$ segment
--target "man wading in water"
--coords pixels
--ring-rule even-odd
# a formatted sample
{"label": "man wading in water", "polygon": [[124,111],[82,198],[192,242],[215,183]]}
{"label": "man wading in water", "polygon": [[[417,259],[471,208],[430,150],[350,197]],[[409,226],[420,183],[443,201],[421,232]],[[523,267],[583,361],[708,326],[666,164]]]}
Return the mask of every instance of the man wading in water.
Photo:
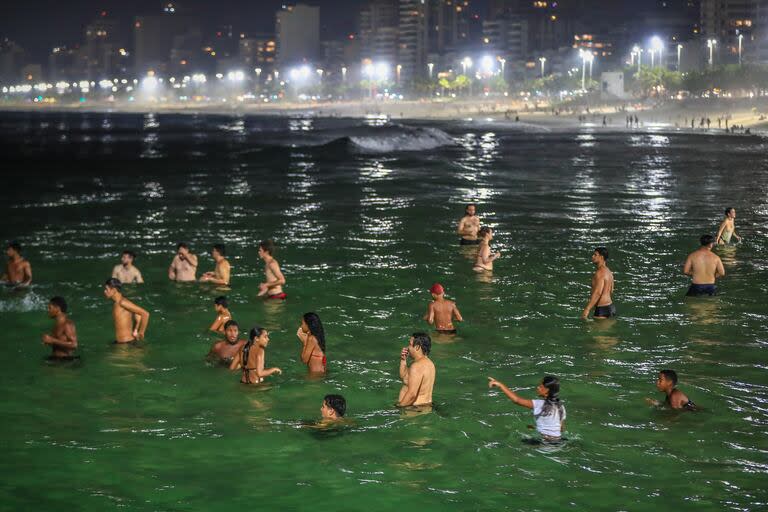
{"label": "man wading in water", "polygon": [[594,318],[599,319],[603,319],[616,316],[616,309],[612,302],[612,294],[614,287],[614,278],[613,274],[607,266],[606,262],[608,258],[608,250],[604,247],[599,247],[594,250],[591,261],[597,268],[592,278],[590,299],[581,316],[582,319],[586,319],[594,306],[595,309],[594,314]]}
{"label": "man wading in water", "polygon": [[[402,348],[400,362],[399,373],[403,386],[400,392],[397,405],[401,407],[416,406],[428,406],[432,404],[432,394],[436,372],[434,364],[428,357],[431,347],[431,339],[426,333],[415,333],[410,337],[408,347]],[[412,364],[408,367],[406,359],[410,356],[413,360]]]}
{"label": "man wading in water", "polygon": [[468,204],[465,209],[465,215],[458,223],[457,233],[461,236],[460,245],[476,245],[480,243],[478,239],[478,232],[480,228],[480,219],[476,215],[476,204]]}
{"label": "man wading in water", "polygon": [[128,343],[143,340],[150,316],[148,312],[125,298],[122,294],[121,281],[112,278],[106,281],[104,291],[105,297],[113,301],[113,319],[115,327],[115,344]]}
{"label": "man wading in water", "polygon": [[701,247],[689,255],[685,261],[683,273],[692,277],[692,283],[688,289],[687,296],[712,296],[717,293],[716,278],[725,276],[725,271],[721,259],[715,254],[712,251],[714,244],[714,238],[710,235],[703,235],[700,239]]}

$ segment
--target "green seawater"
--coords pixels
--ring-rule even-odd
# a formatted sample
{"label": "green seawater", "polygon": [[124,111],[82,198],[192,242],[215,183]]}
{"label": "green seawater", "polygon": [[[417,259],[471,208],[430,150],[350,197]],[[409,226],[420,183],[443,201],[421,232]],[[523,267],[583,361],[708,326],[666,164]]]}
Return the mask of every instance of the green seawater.
{"label": "green seawater", "polygon": [[[575,131],[543,131],[489,123],[420,124],[418,129],[345,120],[287,120],[239,117],[93,114],[3,114],[0,118],[4,184],[0,192],[0,239],[19,239],[34,269],[34,286],[24,293],[0,289],[0,373],[4,395],[1,406],[0,509],[101,511],[362,510],[630,510],[761,510],[768,504],[768,138],[682,132],[667,127],[618,132],[587,126]],[[169,283],[166,270],[179,240],[188,241],[203,270],[211,270],[210,245],[225,242],[233,268],[230,308],[242,326],[262,325],[272,332],[266,363],[284,370],[261,387],[240,385],[239,376],[203,361],[214,337],[204,332],[214,317],[212,301],[221,291],[206,285]],[[412,416],[397,409],[399,352],[412,332],[427,328],[422,319],[433,282],[442,282],[466,318],[452,342],[434,338],[432,357],[437,368],[434,413]],[[742,244],[718,250],[728,273],[715,300],[686,300],[682,262],[704,233],[714,233],[726,206],[735,206]],[[561,377],[568,441],[557,448],[524,444],[533,415],[487,387],[487,376],[497,377],[528,398],[546,373]],[[111,306],[101,289],[124,248],[133,249],[147,284],[127,288],[126,295],[152,314],[143,347],[112,346]],[[472,270],[473,254],[458,247],[455,226],[468,201],[477,202],[482,222],[496,229],[494,247],[503,253],[491,278],[478,277]],[[53,294],[66,297],[79,334],[81,362],[63,365],[49,364],[39,336],[51,327],[44,308]],[[588,297],[592,249],[607,244],[616,281],[617,321],[581,321],[578,317]],[[307,378],[295,332],[305,311],[317,311],[326,327],[329,374],[319,381]],[[276,241],[289,297],[285,303],[267,303],[255,298],[262,275],[257,243],[268,236]],[[662,398],[653,385],[660,368],[677,369],[682,389],[702,410],[682,413],[648,407],[645,397]],[[332,432],[306,427],[318,418],[323,395],[336,391],[347,397],[350,425]],[[399,151],[387,144],[417,144],[428,138],[423,150]],[[429,141],[445,135],[453,144],[436,147]]]}

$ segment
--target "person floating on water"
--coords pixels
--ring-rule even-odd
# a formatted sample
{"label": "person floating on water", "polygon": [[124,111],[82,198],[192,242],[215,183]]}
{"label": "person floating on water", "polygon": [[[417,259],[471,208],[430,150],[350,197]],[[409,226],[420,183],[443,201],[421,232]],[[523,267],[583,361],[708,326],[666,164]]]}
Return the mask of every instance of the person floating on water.
{"label": "person floating on water", "polygon": [[225,329],[225,324],[233,318],[228,308],[228,300],[226,296],[219,296],[214,301],[214,308],[217,316],[211,325],[208,330],[217,333],[224,333]]}
{"label": "person floating on water", "polygon": [[52,353],[49,359],[54,360],[70,360],[75,358],[75,351],[78,347],[78,343],[75,325],[69,318],[67,314],[68,308],[65,299],[59,296],[52,297],[48,304],[48,316],[55,321],[51,334],[46,334],[42,335],[42,343],[51,347]]}
{"label": "person floating on water", "polygon": [[346,411],[346,400],[342,395],[336,394],[329,394],[324,397],[320,410],[323,422],[335,422],[343,419]]}
{"label": "person floating on water", "polygon": [[500,252],[492,253],[489,245],[491,240],[493,240],[493,230],[489,227],[481,227],[478,233],[478,237],[480,240],[480,245],[475,264],[473,268],[476,272],[491,271],[493,270],[493,261],[502,255]]}
{"label": "person floating on water", "polygon": [[173,259],[168,271],[169,280],[181,282],[191,282],[197,280],[196,275],[198,260],[197,256],[191,253],[187,244],[181,241],[177,246],[177,252]]}
{"label": "person floating on water", "polygon": [[120,344],[143,340],[147,328],[150,315],[148,312],[127,299],[122,294],[122,285],[120,281],[111,277],[105,282],[104,294],[106,298],[113,301],[113,317],[115,329],[115,338],[114,342]]}
{"label": "person floating on water", "polygon": [[264,240],[259,245],[259,256],[264,262],[265,281],[259,285],[259,291],[258,296],[262,296],[268,299],[283,300],[287,299],[287,294],[283,291],[282,287],[286,282],[284,275],[281,271],[279,263],[274,257],[275,245],[272,240]]}
{"label": "person floating on water", "polygon": [[206,282],[226,286],[230,285],[230,278],[231,268],[230,264],[226,258],[226,252],[224,244],[215,244],[212,249],[211,255],[215,263],[215,268],[213,272],[206,272],[200,277],[200,282]]}
{"label": "person floating on water", "polygon": [[327,361],[325,353],[326,344],[324,330],[322,323],[318,315],[313,312],[308,312],[303,315],[301,324],[297,332],[297,336],[302,344],[302,348],[300,356],[302,362],[307,365],[310,374],[325,374],[327,367]]}
{"label": "person floating on water", "polygon": [[430,292],[434,301],[429,303],[426,314],[424,318],[429,324],[435,326],[438,333],[448,335],[455,335],[457,332],[452,320],[455,320],[462,323],[463,319],[457,306],[453,301],[445,299],[445,292],[444,288],[441,284],[437,283],[431,287]]}
{"label": "person floating on water", "polygon": [[[399,373],[403,386],[400,391],[397,405],[401,407],[416,406],[427,406],[432,404],[432,395],[436,374],[435,364],[428,358],[431,348],[431,339],[426,333],[417,332],[410,337],[408,346],[402,349],[400,358]],[[409,356],[414,360],[409,367],[406,363]]]}
{"label": "person floating on water", "polygon": [[274,374],[281,374],[282,370],[277,367],[265,369],[265,350],[270,340],[268,331],[258,326],[254,326],[250,331],[248,340],[242,347],[233,360],[230,366],[231,370],[242,369],[241,382],[245,384],[255,384],[263,382],[264,379]]}
{"label": "person floating on water", "polygon": [[612,294],[614,287],[614,277],[612,272],[608,267],[606,263],[609,256],[608,248],[602,247],[597,247],[594,251],[591,258],[592,263],[596,266],[596,270],[592,277],[591,286],[591,295],[588,303],[582,313],[581,318],[586,319],[593,307],[594,309],[594,319],[603,319],[616,316],[616,309],[612,302]]}
{"label": "person floating on water", "polygon": [[736,210],[732,207],[725,208],[725,216],[719,228],[715,238],[718,245],[723,245],[730,244],[732,236],[736,238],[737,242],[741,242],[742,238],[735,232],[735,226]]}
{"label": "person floating on water", "polygon": [[246,343],[245,339],[239,339],[239,326],[237,322],[233,320],[229,320],[224,324],[223,331],[225,339],[213,343],[207,356],[206,359],[210,361],[218,362],[227,366],[231,365],[234,359]]}
{"label": "person floating on water", "polygon": [[144,283],[142,275],[138,268],[133,265],[136,257],[135,253],[129,250],[124,250],[121,255],[121,263],[114,267],[112,273],[112,278],[119,280],[123,284],[139,284]]}
{"label": "person floating on water", "polygon": [[[674,409],[696,410],[696,405],[682,392],[676,388],[678,380],[677,373],[673,370],[666,369],[659,372],[658,378],[656,384],[657,389],[661,392],[665,393],[666,397],[664,403]],[[648,398],[646,400],[650,405],[659,406],[663,404],[654,399]]]}
{"label": "person floating on water", "polygon": [[560,442],[562,435],[566,413],[565,408],[559,399],[560,384],[559,379],[553,376],[545,376],[536,389],[537,393],[543,400],[537,399],[531,400],[522,398],[496,379],[489,377],[489,388],[497,387],[511,400],[516,404],[533,410],[537,431],[546,442]]}
{"label": "person floating on water", "polygon": [[476,213],[476,204],[468,204],[465,208],[465,214],[458,223],[457,232],[461,237],[460,241],[460,245],[477,245],[481,242],[478,238],[478,232],[480,228],[480,220]]}
{"label": "person floating on water", "polygon": [[6,254],[8,258],[5,271],[0,279],[0,281],[8,286],[19,288],[27,287],[31,284],[32,278],[32,273],[31,264],[21,256],[21,247],[19,243],[15,241],[10,241],[6,247]]}
{"label": "person floating on water", "polygon": [[725,271],[721,259],[715,254],[712,251],[714,244],[714,238],[708,234],[700,237],[701,247],[687,256],[684,266],[683,273],[692,277],[692,283],[687,292],[687,296],[712,296],[717,293],[716,278],[725,276]]}

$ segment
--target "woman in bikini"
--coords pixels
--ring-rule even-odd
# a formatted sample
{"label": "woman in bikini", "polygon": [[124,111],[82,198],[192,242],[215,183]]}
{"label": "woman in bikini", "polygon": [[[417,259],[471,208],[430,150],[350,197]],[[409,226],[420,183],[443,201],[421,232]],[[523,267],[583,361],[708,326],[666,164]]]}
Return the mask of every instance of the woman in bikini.
{"label": "woman in bikini", "polygon": [[493,261],[500,256],[500,252],[492,253],[489,244],[493,237],[493,233],[490,227],[482,227],[478,233],[478,239],[480,240],[480,244],[475,264],[473,270],[477,272],[492,271],[493,269]]}
{"label": "woman in bikini", "polygon": [[301,325],[297,332],[297,335],[302,344],[301,361],[307,365],[310,374],[326,374],[325,339],[324,330],[319,316],[313,312],[307,312],[303,316]]}

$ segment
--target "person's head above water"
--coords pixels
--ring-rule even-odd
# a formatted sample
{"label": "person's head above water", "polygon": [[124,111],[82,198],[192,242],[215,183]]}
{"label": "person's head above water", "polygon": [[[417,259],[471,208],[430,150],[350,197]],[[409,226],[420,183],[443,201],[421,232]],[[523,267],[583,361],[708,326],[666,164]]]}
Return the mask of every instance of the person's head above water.
{"label": "person's head above water", "polygon": [[726,217],[735,218],[736,214],[735,208],[731,207],[727,207],[724,212]]}
{"label": "person's head above water", "polygon": [[476,204],[472,203],[465,205],[465,212],[467,216],[474,216],[476,213]]}
{"label": "person's head above water", "polygon": [[493,232],[491,228],[487,226],[482,226],[478,232],[478,238],[481,239],[486,239],[490,241],[493,237]]}
{"label": "person's head above water", "polygon": [[603,262],[603,263],[607,261],[609,257],[609,250],[605,247],[598,247],[594,249],[592,259],[593,263],[599,263]]}
{"label": "person's head above water", "polygon": [[415,358],[417,355],[428,356],[431,350],[431,339],[428,334],[421,332],[413,333],[409,341],[409,352],[411,356]]}
{"label": "person's head above water", "polygon": [[214,299],[214,306],[217,312],[221,312],[223,309],[227,309],[228,307],[228,300],[226,296],[220,296]]}
{"label": "person's head above water", "polygon": [[51,318],[56,317],[60,313],[66,314],[68,310],[67,304],[64,298],[60,296],[55,296],[49,300],[48,309],[48,313]]}
{"label": "person's head above water", "polygon": [[273,257],[276,247],[274,241],[270,239],[267,239],[260,242],[259,247],[259,256],[263,258],[268,255]]}
{"label": "person's head above water", "polygon": [[217,257],[222,257],[222,258],[226,256],[226,249],[224,244],[215,244],[212,248],[212,255],[215,260]]}
{"label": "person's head above water", "polygon": [[324,397],[321,409],[321,414],[324,419],[339,419],[345,416],[346,408],[346,400],[342,395],[336,394],[329,394]]}
{"label": "person's head above water", "polygon": [[308,312],[303,315],[302,320],[302,329],[306,328],[305,332],[309,331],[316,340],[322,351],[325,352],[326,348],[324,329],[321,321],[318,315],[313,312]]}
{"label": "person's head above water", "polygon": [[104,293],[107,298],[111,298],[115,293],[121,293],[122,289],[122,285],[121,281],[115,278],[111,278],[106,280],[105,284]]}
{"label": "person's head above water", "polygon": [[257,344],[262,348],[266,347],[269,342],[269,335],[267,330],[259,326],[255,326],[250,329],[249,335],[249,344]]}
{"label": "person's head above water", "polygon": [[714,238],[713,236],[709,234],[705,234],[700,237],[700,243],[702,247],[709,246],[713,246],[714,242]]}
{"label": "person's head above water", "polygon": [[549,375],[544,377],[539,385],[538,384],[537,391],[538,395],[543,397],[547,400],[559,400],[560,383],[558,378],[554,376]]}
{"label": "person's head above water", "polygon": [[430,289],[430,293],[435,297],[444,295],[445,291],[443,286],[438,283],[434,283]]}
{"label": "person's head above water", "polygon": [[677,386],[678,378],[676,372],[673,370],[668,369],[664,369],[659,372],[658,378],[656,384],[658,390],[664,392],[669,392]]}
{"label": "person's head above water", "polygon": [[22,250],[20,244],[16,241],[10,241],[6,247],[6,253],[8,257],[14,257],[20,255]]}
{"label": "person's head above water", "polygon": [[224,330],[226,339],[229,343],[234,344],[239,336],[239,324],[234,320],[228,320],[224,325]]}
{"label": "person's head above water", "polygon": [[135,261],[136,255],[133,251],[128,250],[124,250],[121,254],[121,262],[123,265],[127,265],[131,264]]}

